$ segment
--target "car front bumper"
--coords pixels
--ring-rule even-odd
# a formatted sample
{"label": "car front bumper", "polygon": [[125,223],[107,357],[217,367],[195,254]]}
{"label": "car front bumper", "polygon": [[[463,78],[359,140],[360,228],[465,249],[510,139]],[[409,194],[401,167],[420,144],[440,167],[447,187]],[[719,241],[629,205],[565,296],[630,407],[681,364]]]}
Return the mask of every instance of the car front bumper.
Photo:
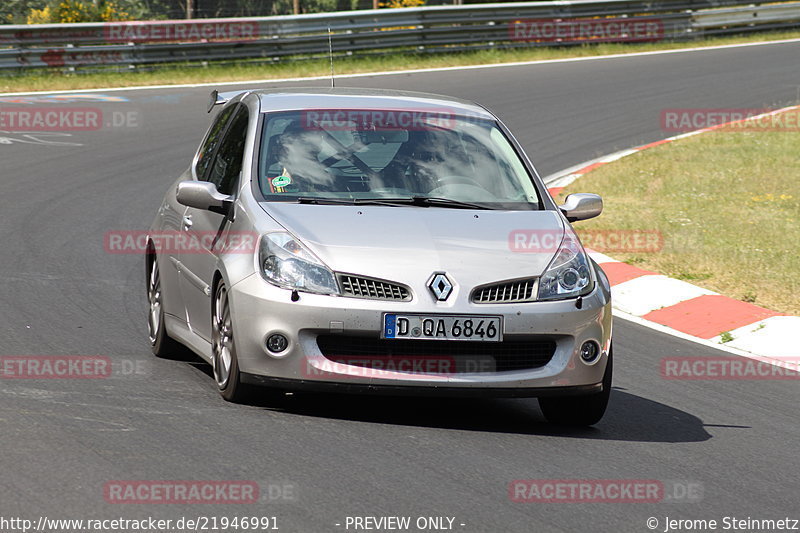
{"label": "car front bumper", "polygon": [[[416,299],[408,302],[381,301],[300,293],[298,301],[291,301],[291,291],[273,286],[255,274],[230,287],[230,298],[238,363],[245,382],[265,384],[284,389],[301,388],[330,391],[433,395],[533,396],[586,394],[600,391],[610,347],[612,323],[610,295],[603,283],[597,283],[593,292],[582,298],[580,309],[576,300],[514,304],[479,304],[463,303],[447,310],[446,314],[495,315],[503,316],[503,341],[547,340],[556,343],[553,355],[543,367],[502,371],[454,372],[419,372],[412,368],[366,368],[332,361],[324,356],[317,342],[317,336],[339,335],[377,339],[383,330],[383,313],[444,314],[434,303]],[[289,340],[288,347],[279,354],[268,352],[265,339],[278,332]],[[589,364],[580,358],[580,346],[591,339],[600,346],[600,355]]]}

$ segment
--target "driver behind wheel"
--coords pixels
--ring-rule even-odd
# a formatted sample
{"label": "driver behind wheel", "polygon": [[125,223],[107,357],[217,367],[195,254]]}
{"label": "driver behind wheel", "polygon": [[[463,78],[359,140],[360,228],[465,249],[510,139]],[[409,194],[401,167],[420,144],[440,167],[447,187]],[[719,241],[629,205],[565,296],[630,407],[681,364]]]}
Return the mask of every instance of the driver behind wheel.
{"label": "driver behind wheel", "polygon": [[454,133],[446,131],[422,131],[415,134],[412,140],[413,144],[410,150],[409,159],[410,164],[407,173],[416,186],[416,190],[422,194],[428,194],[434,192],[445,184],[442,180],[448,176],[461,174],[464,168],[469,166],[469,159],[462,144]]}
{"label": "driver behind wheel", "polygon": [[269,186],[272,192],[280,193],[284,192],[299,193],[329,191],[333,180],[325,166],[320,162],[319,157],[322,150],[322,140],[320,132],[304,128],[299,123],[295,122],[288,125],[283,132],[271,139],[269,148],[270,174]]}

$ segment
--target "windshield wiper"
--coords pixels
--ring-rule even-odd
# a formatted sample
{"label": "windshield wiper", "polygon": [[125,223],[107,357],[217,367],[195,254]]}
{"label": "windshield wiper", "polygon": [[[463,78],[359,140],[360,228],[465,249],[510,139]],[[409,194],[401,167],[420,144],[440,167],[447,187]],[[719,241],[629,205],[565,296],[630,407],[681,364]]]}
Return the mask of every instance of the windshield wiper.
{"label": "windshield wiper", "polygon": [[331,205],[385,205],[392,206],[403,205],[403,199],[385,199],[377,198],[373,199],[351,198],[319,197],[297,197],[296,202],[302,204]]}
{"label": "windshield wiper", "polygon": [[421,207],[444,207],[466,209],[476,209],[489,210],[494,209],[485,205],[443,198],[435,197],[414,196],[410,198],[336,198],[314,197],[298,197],[297,202],[303,204],[324,204],[347,205],[368,205],[401,206],[409,205]]}
{"label": "windshield wiper", "polygon": [[353,199],[343,198],[310,197],[297,197],[296,202],[302,204],[333,204],[354,205]]}
{"label": "windshield wiper", "polygon": [[479,209],[488,210],[495,209],[484,204],[480,204],[438,197],[426,197],[416,196],[412,198],[413,204],[428,207],[447,207],[467,209]]}

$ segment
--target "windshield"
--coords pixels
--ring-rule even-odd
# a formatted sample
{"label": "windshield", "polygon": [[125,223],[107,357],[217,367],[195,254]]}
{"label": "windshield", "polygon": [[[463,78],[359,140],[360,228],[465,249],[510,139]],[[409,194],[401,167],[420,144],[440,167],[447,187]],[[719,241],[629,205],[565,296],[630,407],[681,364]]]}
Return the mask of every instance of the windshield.
{"label": "windshield", "polygon": [[516,152],[494,121],[469,117],[406,111],[313,110],[269,114],[263,131],[259,165],[259,187],[267,201],[296,201],[367,202],[371,200],[432,198],[440,201],[423,205],[447,206],[460,202],[481,205],[496,209],[538,209],[539,198],[530,176]]}

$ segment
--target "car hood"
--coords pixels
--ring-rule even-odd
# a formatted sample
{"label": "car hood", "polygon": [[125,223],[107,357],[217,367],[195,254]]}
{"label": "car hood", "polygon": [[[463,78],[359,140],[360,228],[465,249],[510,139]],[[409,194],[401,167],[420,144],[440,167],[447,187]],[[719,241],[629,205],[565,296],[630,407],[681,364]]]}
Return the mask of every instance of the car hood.
{"label": "car hood", "polygon": [[[334,271],[357,274],[412,284],[421,279],[425,282],[434,272],[445,271],[457,283],[468,283],[473,286],[507,279],[540,276],[547,267],[564,235],[564,221],[556,211],[500,211],[440,208],[328,205],[308,205],[271,202],[260,204],[276,221],[305,244]],[[556,244],[538,247],[520,246],[519,242],[530,243],[532,237],[545,243],[545,236]],[[524,241],[518,240],[520,234],[528,238]]]}

